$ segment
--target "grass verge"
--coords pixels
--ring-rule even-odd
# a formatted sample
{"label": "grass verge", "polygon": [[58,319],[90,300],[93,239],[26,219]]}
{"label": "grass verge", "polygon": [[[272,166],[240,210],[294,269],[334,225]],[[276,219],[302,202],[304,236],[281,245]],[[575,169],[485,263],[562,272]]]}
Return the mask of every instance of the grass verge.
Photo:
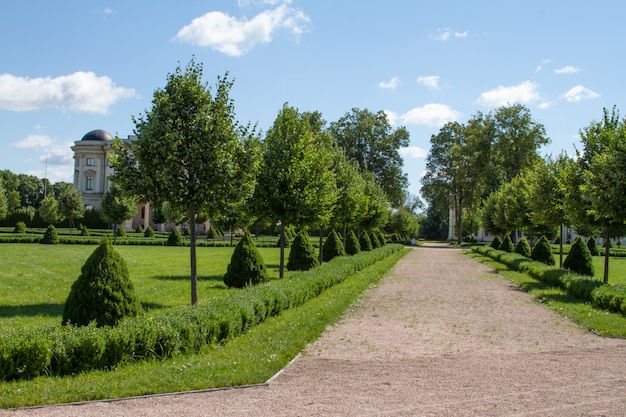
{"label": "grass verge", "polygon": [[281,369],[311,342],[317,339],[328,325],[337,322],[342,315],[366,290],[380,281],[384,276],[408,250],[397,252],[352,276],[343,282],[325,291],[318,297],[297,308],[289,310],[278,316],[270,318],[243,335],[223,345],[210,347],[198,354],[177,357],[170,360],[145,362],[117,367],[111,372],[87,372],[73,377],[59,378],[40,377],[30,381],[0,382],[0,408],[9,408],[114,398],[235,386],[260,383],[264,382]]}
{"label": "grass verge", "polygon": [[571,320],[581,327],[604,336],[608,336],[626,338],[626,317],[620,314],[594,308],[589,304],[569,295],[563,290],[551,286],[535,279],[524,273],[514,271],[504,264],[475,252],[467,251],[466,255],[492,268],[513,283],[531,294],[537,301],[545,304],[561,315]]}

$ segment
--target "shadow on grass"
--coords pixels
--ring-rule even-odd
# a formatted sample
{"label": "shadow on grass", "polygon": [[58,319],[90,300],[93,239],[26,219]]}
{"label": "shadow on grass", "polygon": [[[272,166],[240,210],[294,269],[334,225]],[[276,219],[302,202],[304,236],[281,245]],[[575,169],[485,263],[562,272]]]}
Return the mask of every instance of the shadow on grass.
{"label": "shadow on grass", "polygon": [[[164,276],[155,276],[154,279],[162,281],[189,281],[191,276],[187,275],[166,275],[168,276],[162,275]],[[223,282],[223,275],[214,275],[210,276],[197,276],[198,281],[210,281]]]}
{"label": "shadow on grass", "polygon": [[23,305],[14,306],[10,305],[0,305],[0,317],[31,316],[29,317],[42,316],[52,317],[61,316],[63,312],[64,304],[50,303],[39,303],[41,304]]}

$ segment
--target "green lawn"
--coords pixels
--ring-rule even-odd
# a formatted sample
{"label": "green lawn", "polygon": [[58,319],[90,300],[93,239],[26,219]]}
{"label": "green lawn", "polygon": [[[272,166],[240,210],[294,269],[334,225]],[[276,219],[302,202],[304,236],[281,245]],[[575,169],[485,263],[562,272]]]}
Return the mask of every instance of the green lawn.
{"label": "green lawn", "polygon": [[[626,285],[626,257],[611,257],[609,261],[609,283],[614,284],[622,284]],[[598,280],[602,281],[603,277],[604,265],[604,256],[595,256],[593,260],[594,268],[594,275]]]}
{"label": "green lawn", "polygon": [[[64,303],[72,284],[78,277],[83,264],[97,246],[90,245],[0,244],[0,332],[4,326],[27,326],[51,322],[60,322]],[[138,296],[144,308],[165,308],[190,304],[190,270],[189,247],[145,246],[115,246],[127,263]],[[220,297],[228,292],[222,281],[233,251],[230,247],[220,248],[198,247],[197,252],[198,284],[199,303],[204,303],[216,297]],[[279,248],[258,248],[272,276],[278,277]]]}

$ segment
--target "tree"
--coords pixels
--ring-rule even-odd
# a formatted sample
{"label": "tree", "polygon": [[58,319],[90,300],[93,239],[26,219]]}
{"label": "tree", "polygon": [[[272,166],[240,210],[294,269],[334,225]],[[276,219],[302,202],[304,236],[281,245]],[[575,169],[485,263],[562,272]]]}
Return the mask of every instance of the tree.
{"label": "tree", "polygon": [[234,104],[229,95],[233,82],[228,79],[228,74],[219,78],[214,90],[202,82],[203,66],[192,60],[183,71],[179,65],[173,73],[167,75],[167,86],[154,92],[152,108],[134,119],[136,140],[126,141],[116,141],[114,165],[115,169],[114,180],[142,201],[149,201],[158,206],[166,202],[187,214],[191,231],[190,244],[191,305],[197,304],[196,222],[197,214],[203,212],[213,218],[232,203],[240,200],[240,195],[255,168],[245,165],[243,138],[254,136],[254,130],[240,125],[235,119]]}
{"label": "tree", "polygon": [[242,288],[248,285],[254,285],[269,281],[269,277],[264,262],[249,233],[246,232],[235,248],[226,272],[223,278],[224,283],[229,287]]}
{"label": "tree", "polygon": [[311,128],[308,117],[299,113],[298,110],[285,104],[267,133],[264,143],[264,151],[255,194],[255,203],[260,213],[266,218],[274,220],[281,225],[281,237],[279,279],[284,277],[284,243],[285,227],[322,224],[325,216],[332,212],[332,207],[336,199],[336,188],[335,177],[332,171],[332,155],[327,148],[317,146],[319,142]]}
{"label": "tree", "polygon": [[400,154],[400,149],[409,145],[409,133],[403,126],[393,130],[384,111],[372,112],[366,109],[353,108],[351,112],[347,113],[336,122],[331,123],[329,130],[339,146],[344,149],[348,158],[357,161],[361,172],[371,172],[374,176],[376,182],[382,189],[387,198],[393,207],[399,207],[403,204],[408,183],[407,175],[403,171],[403,160]]}
{"label": "tree", "polygon": [[57,200],[52,196],[48,196],[42,201],[39,209],[39,213],[41,217],[46,223],[51,224],[55,224],[62,221],[63,217],[60,212],[59,208],[59,204]]}
{"label": "tree", "polygon": [[82,218],[84,213],[84,206],[81,193],[73,186],[62,189],[58,197],[59,207],[59,211],[63,218],[69,219],[70,231],[70,236],[72,233],[72,229],[74,226],[74,220]]}
{"label": "tree", "polygon": [[8,201],[6,191],[3,184],[2,178],[0,176],[0,220],[2,220],[7,217],[8,211]]}
{"label": "tree", "polygon": [[100,215],[102,220],[114,226],[114,239],[113,244],[116,244],[118,225],[129,219],[131,219],[137,211],[134,197],[125,195],[122,189],[119,185],[113,183],[110,187],[104,194],[100,202]]}

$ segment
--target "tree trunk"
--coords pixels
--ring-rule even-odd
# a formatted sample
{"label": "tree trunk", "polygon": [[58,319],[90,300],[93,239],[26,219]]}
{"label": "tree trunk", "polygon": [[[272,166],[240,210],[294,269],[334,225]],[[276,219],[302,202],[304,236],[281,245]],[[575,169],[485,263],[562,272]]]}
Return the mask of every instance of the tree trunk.
{"label": "tree trunk", "polygon": [[455,195],[455,211],[457,234],[457,241],[460,245],[462,242],[462,208],[459,199]]}
{"label": "tree trunk", "polygon": [[196,251],[196,240],[195,203],[191,202],[189,207],[190,217],[190,227],[191,231],[190,252],[191,278],[191,304],[195,306],[198,302],[197,281],[197,274]]}
{"label": "tree trunk", "polygon": [[323,262],[323,239],[324,229],[322,225],[319,230],[319,260],[320,266]]}
{"label": "tree trunk", "polygon": [[604,268],[603,281],[606,285],[608,282],[609,264],[610,250],[609,245],[610,247],[610,232],[609,227],[605,228],[604,239],[605,252],[604,259]]}
{"label": "tree trunk", "polygon": [[280,243],[280,253],[279,274],[279,279],[283,279],[284,275],[284,258],[285,236],[285,225],[283,221],[281,219],[280,235],[279,239]]}

